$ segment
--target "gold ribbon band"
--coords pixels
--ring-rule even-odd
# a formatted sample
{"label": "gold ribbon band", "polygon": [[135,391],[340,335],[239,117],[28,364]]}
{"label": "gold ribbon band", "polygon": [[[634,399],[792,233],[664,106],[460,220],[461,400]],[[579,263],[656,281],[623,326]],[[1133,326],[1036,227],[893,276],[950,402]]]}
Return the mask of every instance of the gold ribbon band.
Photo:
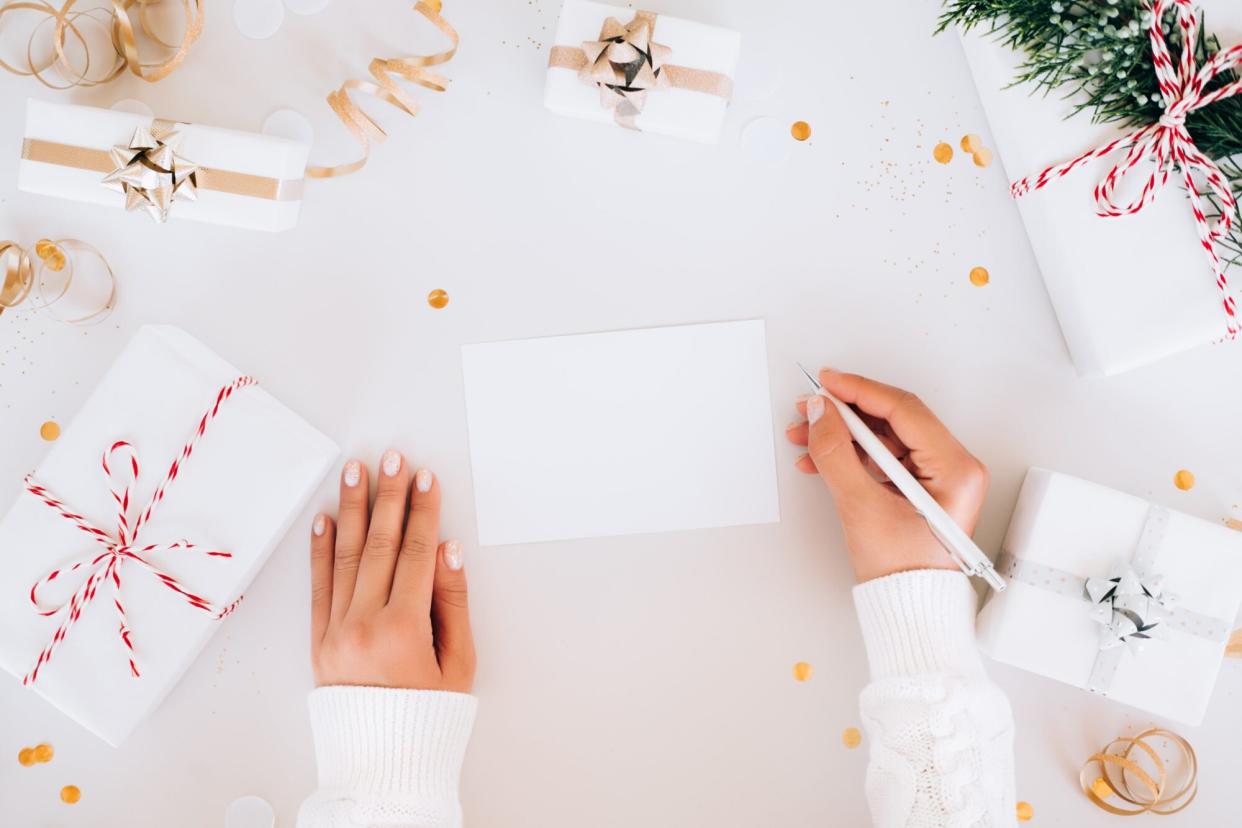
{"label": "gold ribbon band", "polygon": [[[733,89],[733,79],[726,75],[713,71],[675,65],[665,64],[661,69],[667,76],[671,87],[715,96],[727,100],[731,98]],[[561,68],[578,72],[587,65],[587,54],[580,48],[557,45],[551,48],[548,64],[549,68]]]}
{"label": "gold ribbon band", "polygon": [[[302,198],[303,180],[283,180],[206,167],[198,167],[198,189],[275,201],[295,201]],[[21,158],[31,161],[99,173],[110,173],[116,168],[109,151],[80,147],[36,139],[24,139]]]}

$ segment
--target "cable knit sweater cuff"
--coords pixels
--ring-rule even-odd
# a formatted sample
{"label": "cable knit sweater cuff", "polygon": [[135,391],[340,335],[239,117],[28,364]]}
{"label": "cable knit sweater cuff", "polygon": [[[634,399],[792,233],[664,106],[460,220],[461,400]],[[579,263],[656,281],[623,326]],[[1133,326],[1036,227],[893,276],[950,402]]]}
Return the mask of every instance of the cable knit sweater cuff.
{"label": "cable knit sweater cuff", "polygon": [[944,570],[917,570],[883,577],[855,586],[853,593],[873,680],[933,673],[979,674],[984,671],[975,640],[976,595],[967,577],[960,572]]}
{"label": "cable knit sweater cuff", "polygon": [[472,695],[450,692],[367,687],[332,686],[315,689],[309,696],[310,717],[315,742],[321,792],[361,800],[395,800],[456,807],[460,774],[478,703]]}

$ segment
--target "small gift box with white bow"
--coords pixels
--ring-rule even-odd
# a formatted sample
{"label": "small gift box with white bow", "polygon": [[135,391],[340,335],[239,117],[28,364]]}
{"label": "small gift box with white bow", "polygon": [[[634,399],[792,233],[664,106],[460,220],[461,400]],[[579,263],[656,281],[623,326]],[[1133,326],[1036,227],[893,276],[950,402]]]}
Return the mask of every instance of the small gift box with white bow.
{"label": "small gift box with white bow", "polygon": [[707,143],[717,143],[731,95],[741,39],[737,32],[674,17],[580,0],[564,0],[550,57],[545,90],[545,106],[560,114]]}
{"label": "small gift box with white bow", "polygon": [[142,213],[158,222],[178,218],[269,231],[287,230],[297,225],[309,147],[278,137],[151,118],[127,112],[33,100],[27,102],[26,123],[18,171],[19,191],[120,208]]}
{"label": "small gift box with white bow", "polygon": [[1010,584],[1006,591],[992,594],[978,617],[977,632],[981,648],[992,658],[1193,726],[1202,721],[1242,598],[1242,532],[1151,504],[1140,498],[1067,475],[1036,468],[1026,476],[997,567]]}
{"label": "small gift box with white bow", "polygon": [[177,328],[152,325],[139,330],[41,464],[23,483],[21,494],[0,524],[0,666],[106,742],[118,746],[170,691],[240,597],[326,473],[338,452],[332,442],[207,348]]}

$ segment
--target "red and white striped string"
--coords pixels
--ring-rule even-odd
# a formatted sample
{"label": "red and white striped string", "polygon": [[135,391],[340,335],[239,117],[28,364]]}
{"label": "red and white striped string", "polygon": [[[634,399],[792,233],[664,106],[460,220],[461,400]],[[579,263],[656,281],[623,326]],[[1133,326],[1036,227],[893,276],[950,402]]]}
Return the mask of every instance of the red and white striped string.
{"label": "red and white striped string", "polygon": [[[183,550],[200,552],[209,557],[230,558],[232,553],[216,550],[203,550],[186,540],[137,546],[138,534],[151,516],[225,402],[238,390],[258,383],[253,377],[241,377],[219,390],[213,403],[200,420],[193,434],[176,457],[145,508],[131,527],[129,520],[131,490],[141,474],[135,447],[125,441],[114,442],[103,455],[102,467],[117,508],[117,526],[115,535],[110,535],[73,510],[28,476],[24,482],[28,491],[103,547],[102,551],[51,571],[32,586],[29,597],[39,614],[48,617],[64,614],[60,624],[23,681],[26,686],[36,681],[40,671],[51,659],[55,650],[81,616],[83,610],[96,596],[100,584],[110,582],[113,590],[113,601],[119,620],[118,634],[126,650],[132,676],[139,677],[135,647],[121,596],[123,566],[129,561],[149,571],[157,580],[192,606],[212,614],[215,619],[223,618],[235,609],[241,598],[224,607],[218,607],[207,599],[191,591],[175,578],[152,564],[147,558],[153,554]],[[81,570],[87,571],[86,579],[64,603],[46,607],[39,599],[39,591],[56,580]]]}
{"label": "red and white striped string", "polygon": [[[1166,185],[1174,166],[1180,168],[1201,241],[1221,293],[1229,339],[1237,338],[1240,326],[1236,305],[1226,277],[1227,266],[1216,245],[1230,235],[1237,204],[1228,180],[1215,163],[1200,151],[1184,125],[1189,114],[1242,92],[1242,79],[1207,93],[1203,92],[1210,82],[1225,72],[1242,67],[1242,43],[1219,52],[1199,70],[1194,47],[1201,22],[1192,0],[1154,0],[1149,34],[1153,62],[1166,112],[1157,122],[1086,153],[1066,163],[1047,168],[1037,175],[1014,182],[1010,190],[1016,199],[1061,178],[1086,163],[1128,149],[1123,160],[1114,166],[1096,186],[1094,192],[1099,217],[1114,217],[1137,214],[1154,201],[1161,189]],[[1136,166],[1154,162],[1154,167],[1140,194],[1132,202],[1119,206],[1113,197],[1117,186]],[[1161,25],[1165,12],[1175,5],[1183,47],[1175,66]],[[1200,176],[1208,188],[1207,197],[1217,208],[1220,216],[1213,224],[1207,216],[1196,175]]]}

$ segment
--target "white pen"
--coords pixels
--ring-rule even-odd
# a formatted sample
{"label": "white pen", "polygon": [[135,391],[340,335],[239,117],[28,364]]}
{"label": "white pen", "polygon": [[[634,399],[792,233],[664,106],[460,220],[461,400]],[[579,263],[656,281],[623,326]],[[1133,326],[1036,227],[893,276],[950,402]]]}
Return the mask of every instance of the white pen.
{"label": "white pen", "polygon": [[818,380],[799,363],[799,367],[809,380],[816,393],[830,401],[840,414],[852,436],[927,523],[932,533],[966,575],[983,578],[997,592],[1006,590],[1006,583],[996,571],[991,561],[892,453],[887,448],[850,406],[846,405],[824,389]]}

